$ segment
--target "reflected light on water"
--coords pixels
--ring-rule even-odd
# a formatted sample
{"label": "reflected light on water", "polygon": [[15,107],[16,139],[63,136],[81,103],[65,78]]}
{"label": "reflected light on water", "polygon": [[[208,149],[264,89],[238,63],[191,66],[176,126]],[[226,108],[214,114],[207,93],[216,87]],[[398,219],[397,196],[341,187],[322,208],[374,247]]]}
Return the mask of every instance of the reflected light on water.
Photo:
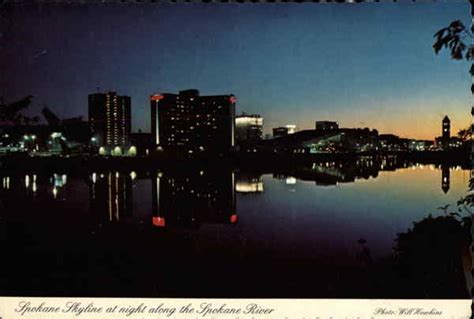
{"label": "reflected light on water", "polygon": [[152,217],[152,224],[157,227],[165,227],[166,224],[165,219],[166,218],[160,217],[154,217],[156,216]]}
{"label": "reflected light on water", "polygon": [[[323,277],[330,277],[345,269],[358,270],[357,255],[362,245],[357,240],[364,239],[363,249],[370,250],[370,257],[374,260],[391,256],[397,235],[405,232],[430,214],[435,217],[445,215],[436,208],[450,204],[448,212],[467,191],[468,171],[456,166],[408,165],[388,159],[383,162],[374,160],[373,167],[366,166],[367,160],[359,165],[355,163],[323,162],[272,170],[267,168],[252,170],[224,168],[201,168],[177,170],[150,171],[130,170],[125,173],[104,170],[105,178],[99,178],[99,173],[67,173],[68,187],[60,188],[67,180],[61,175],[25,175],[21,173],[12,177],[13,190],[0,192],[2,203],[6,202],[12,210],[26,212],[24,222],[48,238],[57,238],[57,233],[66,233],[84,248],[107,247],[125,252],[138,265],[134,272],[143,265],[139,248],[146,247],[168,247],[170,261],[178,250],[191,262],[202,262],[204,267],[212,266],[207,256],[223,256],[238,267],[251,259],[266,262],[275,267],[272,261],[277,260],[292,267],[296,263],[300,283],[304,284],[319,273]],[[26,214],[37,209],[40,204],[42,225],[39,225]],[[89,241],[75,240],[81,235],[95,233]],[[73,215],[80,216],[77,223],[68,223],[68,218]],[[9,187],[9,177],[3,177],[3,190]],[[24,183],[33,188],[34,195],[23,187]],[[283,278],[281,282],[291,285],[293,279]],[[115,242],[128,242],[124,247],[116,247]],[[307,286],[318,285],[320,278]],[[286,274],[287,268],[281,268],[281,274]],[[49,248],[49,240],[43,246]],[[21,219],[20,214],[11,215]]]}
{"label": "reflected light on water", "polygon": [[2,181],[3,187],[3,188],[8,190],[10,187],[10,177],[6,176],[8,177],[3,177]]}

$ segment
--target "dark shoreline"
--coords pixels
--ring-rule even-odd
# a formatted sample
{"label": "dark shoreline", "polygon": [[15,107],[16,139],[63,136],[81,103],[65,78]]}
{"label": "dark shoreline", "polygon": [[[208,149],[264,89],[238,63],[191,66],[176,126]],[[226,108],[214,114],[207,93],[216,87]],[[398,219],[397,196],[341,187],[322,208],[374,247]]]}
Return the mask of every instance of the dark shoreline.
{"label": "dark shoreline", "polygon": [[0,171],[17,172],[58,171],[76,171],[81,172],[95,170],[128,170],[132,169],[143,170],[165,169],[169,170],[178,169],[190,169],[203,167],[218,168],[246,169],[259,171],[263,170],[289,168],[311,165],[312,163],[333,162],[349,163],[361,158],[369,158],[376,161],[385,158],[395,158],[399,161],[428,164],[451,166],[460,166],[464,169],[471,169],[470,153],[464,151],[426,152],[395,152],[361,153],[310,154],[283,154],[261,153],[234,153],[214,155],[205,154],[193,157],[164,154],[146,157],[105,157],[80,155],[42,157],[38,156],[32,157],[25,155],[8,155],[0,157]]}

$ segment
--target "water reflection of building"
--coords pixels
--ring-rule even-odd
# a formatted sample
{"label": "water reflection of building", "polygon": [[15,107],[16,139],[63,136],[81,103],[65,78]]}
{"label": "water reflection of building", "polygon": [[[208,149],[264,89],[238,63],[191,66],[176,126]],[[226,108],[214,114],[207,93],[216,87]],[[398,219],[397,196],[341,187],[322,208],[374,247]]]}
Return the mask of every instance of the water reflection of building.
{"label": "water reflection of building", "polygon": [[442,178],[441,187],[444,193],[446,193],[449,191],[450,187],[450,171],[449,166],[445,165],[442,165],[441,168],[441,172]]}
{"label": "water reflection of building", "polygon": [[398,161],[396,157],[392,156],[383,157],[383,158],[368,156],[360,156],[352,162],[340,161],[328,161],[314,162],[308,165],[304,165],[285,171],[281,171],[275,174],[273,177],[284,180],[287,185],[295,184],[296,180],[307,181],[314,181],[317,186],[334,186],[343,183],[350,183],[354,182],[358,179],[365,179],[376,178],[380,171],[393,171],[406,165],[404,162]]}
{"label": "water reflection of building", "polygon": [[2,185],[3,189],[8,190],[10,189],[10,177],[8,176],[3,176],[2,179]]}
{"label": "water reflection of building", "polygon": [[[52,194],[53,192],[53,197],[56,199],[60,198],[59,195],[62,195],[61,189],[67,184],[67,175],[63,174],[56,174],[55,172],[51,178],[51,182],[53,185]],[[33,186],[35,193],[36,191],[36,176],[33,176]]]}
{"label": "water reflection of building", "polygon": [[129,217],[132,215],[133,203],[132,178],[130,175],[117,172],[108,172],[106,173],[92,173],[90,180],[90,194],[91,212],[100,218],[100,220],[109,220],[107,221],[119,220],[124,217]]}
{"label": "water reflection of building", "polygon": [[251,176],[252,175],[242,174],[241,173],[236,175],[236,184],[235,186],[236,192],[241,193],[254,194],[259,193],[263,193],[264,189],[263,179],[261,175]]}
{"label": "water reflection of building", "polygon": [[18,203],[24,200],[29,200],[37,197],[43,200],[55,200],[62,201],[67,199],[67,189],[68,177],[65,173],[43,174],[37,174],[29,172],[29,173],[19,175],[15,174],[11,176],[0,176],[0,192],[1,196],[0,200],[12,200],[14,199],[8,197],[8,193],[15,194],[16,198],[14,200],[17,204]]}
{"label": "water reflection of building", "polygon": [[219,170],[215,171],[205,170],[196,170],[198,171],[187,172],[158,174],[152,183],[153,209],[153,215],[152,219],[153,225],[160,227],[177,226],[196,227],[203,223],[235,224],[237,221],[235,191],[235,180],[234,173],[229,170],[225,171]]}

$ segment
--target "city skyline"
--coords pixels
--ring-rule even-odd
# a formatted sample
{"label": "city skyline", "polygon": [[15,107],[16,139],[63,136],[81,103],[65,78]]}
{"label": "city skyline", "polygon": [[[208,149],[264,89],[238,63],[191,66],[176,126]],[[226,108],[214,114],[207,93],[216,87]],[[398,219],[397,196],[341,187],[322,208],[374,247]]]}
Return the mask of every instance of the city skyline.
{"label": "city skyline", "polygon": [[[456,301],[456,309],[469,309],[474,292],[474,262],[470,255],[474,200],[474,116],[472,76],[473,49],[469,4],[464,0],[435,1],[393,0],[286,3],[143,2],[126,0],[79,3],[5,3],[0,10],[0,244],[6,246],[0,279],[4,296],[16,296],[24,314],[60,313],[60,305],[45,305],[48,297],[136,298],[138,303],[108,309],[105,302],[64,302],[70,315],[194,315],[205,310],[208,315],[286,315],[272,300],[288,300],[288,317],[294,317],[292,303],[304,300],[386,300],[393,303],[392,310],[374,305],[366,315],[397,314],[395,300],[410,300],[421,304],[416,313],[400,308],[399,314],[455,315],[446,308],[422,308],[433,300]],[[182,307],[160,303],[181,298],[194,302]],[[320,316],[315,305],[304,308],[308,316]],[[229,307],[219,301],[237,299],[241,305]],[[41,295],[46,302],[21,300]],[[364,313],[344,307],[348,315]],[[247,304],[246,299],[263,301]],[[198,303],[209,297],[213,302]]]}
{"label": "city skyline", "polygon": [[[82,115],[87,118],[87,96],[99,87],[101,91],[111,90],[132,97],[132,131],[150,131],[149,96],[156,93],[176,92],[188,88],[199,88],[203,95],[234,94],[237,98],[236,113],[261,114],[265,120],[264,133],[269,134],[272,128],[295,123],[299,129],[311,129],[317,120],[334,120],[344,127],[367,127],[376,129],[381,133],[393,133],[405,138],[432,139],[440,134],[439,122],[447,113],[452,121],[452,134],[470,125],[469,109],[470,103],[468,63],[451,61],[446,54],[435,55],[431,47],[434,33],[454,20],[468,20],[467,4],[461,2],[453,4],[382,4],[373,7],[369,4],[316,6],[296,4],[281,6],[226,6],[216,5],[202,6],[186,5],[128,6],[126,11],[117,7],[65,6],[38,7],[33,5],[27,10],[10,8],[2,25],[4,39],[14,41],[0,55],[6,62],[1,94],[10,102],[32,93],[35,97],[31,111],[37,113],[45,103],[62,117]],[[268,40],[249,31],[253,28],[264,30]],[[350,31],[357,21],[360,31],[356,33]],[[265,25],[266,20],[276,29],[272,32]],[[57,23],[65,24],[63,31],[57,31]],[[209,18],[205,21],[199,19],[204,13]],[[76,23],[83,18],[89,23]],[[408,5],[414,10],[403,10]]]}

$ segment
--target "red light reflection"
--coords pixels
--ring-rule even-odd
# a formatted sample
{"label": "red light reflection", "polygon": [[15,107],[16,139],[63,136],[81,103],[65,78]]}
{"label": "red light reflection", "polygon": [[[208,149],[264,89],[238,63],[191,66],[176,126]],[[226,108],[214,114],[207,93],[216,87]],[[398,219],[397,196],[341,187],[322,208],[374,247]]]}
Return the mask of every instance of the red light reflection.
{"label": "red light reflection", "polygon": [[165,227],[165,218],[161,217],[153,217],[152,220],[153,225],[159,227]]}

